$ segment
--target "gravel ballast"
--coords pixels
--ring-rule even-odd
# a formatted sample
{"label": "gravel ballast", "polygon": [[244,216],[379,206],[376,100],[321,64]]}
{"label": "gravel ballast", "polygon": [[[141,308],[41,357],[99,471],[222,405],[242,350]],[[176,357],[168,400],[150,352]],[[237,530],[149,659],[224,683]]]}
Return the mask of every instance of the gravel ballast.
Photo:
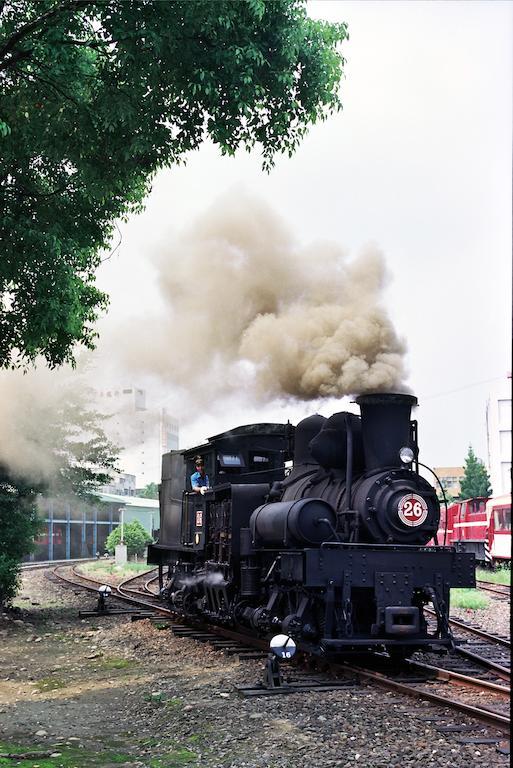
{"label": "gravel ballast", "polygon": [[[41,571],[25,574],[23,591],[17,601],[22,613],[0,618],[1,663],[0,698],[0,754],[20,748],[28,753],[38,749],[47,757],[22,760],[22,766],[65,767],[132,765],[162,768],[185,765],[212,768],[311,768],[363,766],[371,768],[402,768],[406,766],[470,768],[508,765],[508,756],[498,752],[495,744],[460,744],[457,739],[493,736],[493,732],[478,724],[469,732],[443,734],[436,728],[473,722],[456,713],[368,686],[350,687],[333,691],[270,697],[240,698],[234,687],[255,682],[261,678],[263,662],[228,657],[205,644],[174,636],[168,629],[159,629],[148,621],[131,622],[128,617],[78,618],[78,608],[94,607],[94,598],[63,588],[47,580]],[[472,617],[464,610],[463,617],[504,634],[509,633],[509,605],[491,599],[491,608]],[[6,759],[11,766],[19,761]]]}

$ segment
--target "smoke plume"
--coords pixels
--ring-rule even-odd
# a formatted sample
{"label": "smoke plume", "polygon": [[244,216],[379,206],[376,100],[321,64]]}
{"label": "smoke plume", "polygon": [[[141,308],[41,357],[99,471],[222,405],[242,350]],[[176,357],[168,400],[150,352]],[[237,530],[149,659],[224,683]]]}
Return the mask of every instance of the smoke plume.
{"label": "smoke plume", "polygon": [[344,250],[333,243],[319,243],[305,248],[299,246],[278,216],[264,203],[240,193],[222,198],[189,229],[161,250],[156,259],[164,305],[164,316],[148,318],[143,333],[136,326],[122,329],[131,346],[124,345],[125,367],[156,376],[191,393],[211,397],[243,389],[262,399],[289,397],[306,400],[372,391],[404,389],[404,344],[395,331],[381,302],[386,276],[383,256],[377,248],[368,248],[351,261]]}
{"label": "smoke plume", "polygon": [[[340,246],[328,242],[301,247],[278,216],[265,203],[240,193],[222,198],[190,228],[160,249],[155,258],[162,299],[160,308],[126,326],[115,319],[118,330],[105,334],[97,351],[86,359],[92,368],[82,377],[69,369],[0,373],[0,462],[12,471],[41,481],[57,474],[62,462],[55,430],[63,405],[84,392],[88,384],[101,390],[100,373],[117,382],[160,382],[166,395],[174,393],[175,411],[182,422],[193,421],[206,409],[212,415],[216,400],[247,405],[273,399],[318,400],[323,397],[387,390],[404,390],[404,345],[397,335],[381,301],[386,280],[384,258],[377,248],[368,248],[352,260]],[[134,423],[133,414],[118,414],[113,425],[120,445],[127,447],[137,438],[129,432]],[[106,428],[110,424],[106,414],[102,422]],[[188,398],[199,398],[199,408]]]}
{"label": "smoke plume", "polygon": [[[94,394],[88,385],[83,374],[66,367],[56,370],[50,370],[42,366],[26,371],[0,371],[0,471],[6,469],[11,476],[21,478],[54,491],[67,491],[67,481],[63,473],[67,467],[76,465],[76,459],[71,446],[77,444],[79,453],[82,442],[98,437],[97,428],[101,428],[101,417],[96,425]],[[92,451],[81,456],[82,464],[91,461]]]}

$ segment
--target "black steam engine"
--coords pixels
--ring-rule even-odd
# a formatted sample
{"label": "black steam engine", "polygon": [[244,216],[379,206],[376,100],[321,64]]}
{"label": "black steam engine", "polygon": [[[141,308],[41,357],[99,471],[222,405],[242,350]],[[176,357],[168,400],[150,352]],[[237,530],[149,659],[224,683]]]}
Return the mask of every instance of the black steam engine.
{"label": "black steam engine", "polygon": [[[295,429],[289,424],[257,424],[238,428],[211,438],[206,444],[164,455],[160,496],[161,526],[159,543],[149,547],[148,562],[159,566],[162,595],[174,609],[186,615],[241,628],[264,637],[280,632],[289,635],[311,652],[337,654],[376,648],[398,653],[427,645],[450,646],[452,641],[448,625],[450,588],[475,586],[474,556],[446,546],[426,546],[436,535],[440,511],[434,488],[418,473],[417,424],[409,419],[416,397],[400,394],[369,394],[356,398],[362,415],[340,412],[327,419],[317,414],[301,421]],[[212,488],[203,495],[187,489],[188,478],[194,470],[193,456],[202,454]],[[423,608],[430,603],[437,619],[428,626]]]}

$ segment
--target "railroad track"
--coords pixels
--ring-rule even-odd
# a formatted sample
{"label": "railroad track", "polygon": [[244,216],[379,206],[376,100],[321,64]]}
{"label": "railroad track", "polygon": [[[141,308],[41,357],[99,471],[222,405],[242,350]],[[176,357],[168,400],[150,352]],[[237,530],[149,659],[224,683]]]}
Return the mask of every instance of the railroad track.
{"label": "railroad track", "polygon": [[[346,666],[349,673],[358,675],[362,682],[367,682],[417,699],[426,700],[443,708],[454,709],[504,733],[509,733],[510,729],[509,704],[510,694],[509,688],[498,686],[492,688],[490,683],[483,684],[481,680],[461,674],[457,676],[437,667],[433,667],[415,662],[409,662],[411,670],[396,673],[350,665]],[[477,688],[480,705],[468,703],[475,700]]]}
{"label": "railroad track", "polygon": [[511,643],[509,639],[489,633],[478,627],[470,625],[463,621],[452,619],[451,626],[459,630],[458,643],[455,649],[455,654],[486,669],[488,673],[508,683],[511,683],[511,670],[510,666],[511,652]]}
{"label": "railroad track", "polygon": [[[482,670],[482,657],[471,651],[474,666],[469,669],[446,668],[437,661],[413,659],[407,661],[400,670],[394,670],[381,659],[370,661],[367,667],[349,664],[330,664],[317,660],[314,664],[321,664],[324,668],[316,673],[316,689],[331,689],[336,679],[346,678],[346,684],[365,683],[377,686],[461,712],[502,732],[509,732],[510,725],[509,710],[509,687],[504,684],[504,678],[497,680]],[[128,602],[146,611],[147,617],[160,621],[166,619],[173,634],[186,639],[209,643],[218,650],[230,655],[237,655],[241,660],[260,659],[266,656],[269,648],[268,641],[241,633],[228,628],[202,623],[190,624],[160,603],[157,595],[150,586],[158,577],[150,576],[152,570],[126,579],[118,585],[111,585],[112,591],[111,598]],[[63,566],[54,569],[55,576],[72,585],[96,592],[102,582],[76,572],[77,565],[67,569],[72,573],[62,574]],[[468,702],[479,695],[479,706]],[[298,668],[298,675],[304,677],[304,671]],[[467,631],[475,632],[475,628],[465,627]],[[503,667],[504,674],[509,673],[509,669]]]}
{"label": "railroad track", "polygon": [[[97,562],[97,558],[76,558],[78,559],[59,560],[21,563],[21,571],[27,571],[43,569],[47,569],[57,565],[93,562]],[[105,558],[103,561],[107,562],[111,561]]]}
{"label": "railroad track", "polygon": [[510,600],[511,592],[511,586],[504,584],[498,584],[493,582],[489,582],[481,580],[476,580],[476,586],[480,589],[494,594],[504,599]]}
{"label": "railroad track", "polygon": [[[498,676],[510,683],[510,658],[511,644],[508,638],[489,633],[479,627],[459,619],[449,618],[449,625],[453,630],[457,630],[464,635],[455,638],[456,646],[455,653],[472,660],[486,668],[495,672]],[[426,613],[434,617],[435,613],[431,609],[425,608]]]}

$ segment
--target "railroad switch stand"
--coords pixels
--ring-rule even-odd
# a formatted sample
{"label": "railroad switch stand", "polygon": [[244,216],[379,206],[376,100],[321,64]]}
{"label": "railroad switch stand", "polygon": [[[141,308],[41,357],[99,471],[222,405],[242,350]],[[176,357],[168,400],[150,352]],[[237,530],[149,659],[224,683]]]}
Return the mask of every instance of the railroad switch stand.
{"label": "railroad switch stand", "polygon": [[79,616],[83,617],[100,616],[116,614],[126,614],[131,612],[124,609],[108,609],[106,597],[111,594],[111,587],[108,585],[102,585],[98,590],[98,599],[96,609],[93,611],[79,611]]}
{"label": "railroad switch stand", "polygon": [[96,613],[103,614],[108,612],[106,601],[106,596],[105,592],[98,592],[98,600],[96,609]]}
{"label": "railroad switch stand", "polygon": [[240,696],[266,696],[278,694],[286,694],[295,692],[328,691],[337,688],[354,687],[354,680],[333,680],[302,673],[301,670],[295,670],[294,676],[289,676],[284,680],[281,669],[280,659],[290,660],[295,652],[296,646],[293,640],[287,636],[279,635],[270,640],[271,652],[268,654],[263,671],[263,679],[255,684],[247,686],[236,686]]}
{"label": "railroad switch stand", "polygon": [[263,686],[268,690],[273,690],[273,689],[286,687],[288,684],[284,682],[279,659],[274,653],[269,653],[264,667]]}

